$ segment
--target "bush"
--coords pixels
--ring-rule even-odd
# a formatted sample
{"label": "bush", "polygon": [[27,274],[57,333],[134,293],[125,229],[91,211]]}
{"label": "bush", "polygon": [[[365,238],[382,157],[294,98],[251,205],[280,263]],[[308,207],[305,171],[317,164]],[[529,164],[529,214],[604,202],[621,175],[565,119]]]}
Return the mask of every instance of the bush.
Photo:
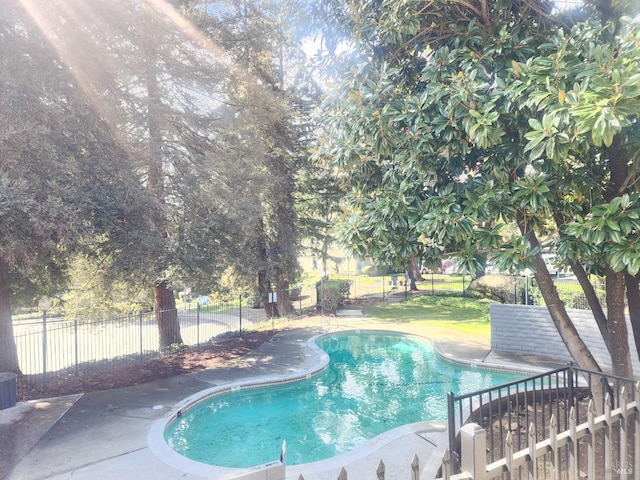
{"label": "bush", "polygon": [[348,298],[350,292],[350,288],[353,282],[350,280],[327,280],[329,279],[316,283],[316,287],[320,301],[318,303],[318,308],[330,313],[336,313],[338,306],[343,304],[344,300]]}
{"label": "bush", "polygon": [[501,303],[514,303],[514,293],[515,281],[513,277],[502,275],[491,275],[485,275],[472,281],[469,287],[470,290],[477,292],[482,295],[500,302]]}
{"label": "bush", "polygon": [[362,274],[371,276],[372,275],[375,273],[375,269],[374,267],[370,265],[367,265],[361,268],[361,270]]}

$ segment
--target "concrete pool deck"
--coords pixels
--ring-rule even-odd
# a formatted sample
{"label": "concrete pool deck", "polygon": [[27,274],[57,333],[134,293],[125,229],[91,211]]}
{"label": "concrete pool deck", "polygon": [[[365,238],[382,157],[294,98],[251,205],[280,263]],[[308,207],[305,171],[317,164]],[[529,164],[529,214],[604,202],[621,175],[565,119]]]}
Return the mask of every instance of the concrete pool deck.
{"label": "concrete pool deck", "polygon": [[[359,310],[344,310],[338,318],[318,317],[289,321],[287,325],[281,324],[273,340],[222,368],[210,369],[160,380],[147,384],[74,396],[19,403],[14,407],[0,411],[0,480],[37,480],[41,479],[90,480],[166,480],[181,479],[194,480],[219,478],[214,470],[192,468],[158,456],[149,433],[160,420],[166,417],[187,397],[208,388],[247,382],[259,382],[263,379],[295,376],[297,372],[315,369],[318,363],[318,355],[307,348],[307,341],[314,336],[329,331],[360,329],[391,330],[420,335],[435,342],[440,353],[451,360],[496,368],[514,369],[525,372],[543,371],[560,365],[549,359],[503,355],[491,351],[490,346],[462,336],[452,339],[450,331],[438,331],[415,325],[391,324],[370,321],[361,315]],[[434,478],[447,443],[446,422],[422,422],[390,431],[350,453],[320,462],[287,467],[287,480],[297,480],[301,473],[306,480],[336,480],[341,467],[345,468],[350,478],[373,478],[380,459],[385,462],[387,480],[410,478],[410,466],[414,453],[419,456],[422,478]]]}

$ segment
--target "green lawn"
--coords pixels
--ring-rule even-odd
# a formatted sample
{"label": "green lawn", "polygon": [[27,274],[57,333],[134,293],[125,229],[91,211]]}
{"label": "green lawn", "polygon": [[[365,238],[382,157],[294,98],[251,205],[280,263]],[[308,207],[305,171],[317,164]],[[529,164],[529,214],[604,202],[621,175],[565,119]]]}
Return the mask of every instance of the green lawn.
{"label": "green lawn", "polygon": [[448,296],[420,295],[395,303],[387,304],[365,308],[364,313],[373,320],[402,323],[415,323],[453,329],[468,334],[486,337],[490,337],[489,300],[455,296]]}

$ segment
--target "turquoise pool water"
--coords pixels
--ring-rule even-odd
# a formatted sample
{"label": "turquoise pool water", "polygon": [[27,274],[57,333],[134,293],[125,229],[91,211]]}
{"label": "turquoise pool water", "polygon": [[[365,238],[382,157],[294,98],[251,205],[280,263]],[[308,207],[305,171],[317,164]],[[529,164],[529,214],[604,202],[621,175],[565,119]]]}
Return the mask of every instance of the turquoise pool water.
{"label": "turquoise pool water", "polygon": [[320,338],[317,343],[330,357],[329,369],[309,379],[283,385],[236,391],[209,398],[188,411],[171,423],[165,431],[165,441],[177,452],[193,460],[213,465],[237,468],[245,468],[279,459],[283,438],[287,444],[287,463],[293,465],[317,461],[344,453],[389,430],[402,425],[422,421],[445,420],[447,416],[446,392],[466,393],[522,378],[522,375],[466,367],[443,360],[435,352],[432,344],[413,337],[399,334],[362,332],[330,335]]}

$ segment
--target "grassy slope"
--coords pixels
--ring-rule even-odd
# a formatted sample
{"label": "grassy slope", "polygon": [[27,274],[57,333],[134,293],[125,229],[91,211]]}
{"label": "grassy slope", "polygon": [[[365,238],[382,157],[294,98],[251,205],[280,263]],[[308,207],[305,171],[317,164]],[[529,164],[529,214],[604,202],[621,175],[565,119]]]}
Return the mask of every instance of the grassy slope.
{"label": "grassy slope", "polygon": [[381,321],[403,323],[416,323],[446,328],[481,337],[489,338],[490,334],[489,307],[490,301],[483,299],[478,299],[450,296],[419,295],[396,303],[367,307],[363,312],[370,318]]}

